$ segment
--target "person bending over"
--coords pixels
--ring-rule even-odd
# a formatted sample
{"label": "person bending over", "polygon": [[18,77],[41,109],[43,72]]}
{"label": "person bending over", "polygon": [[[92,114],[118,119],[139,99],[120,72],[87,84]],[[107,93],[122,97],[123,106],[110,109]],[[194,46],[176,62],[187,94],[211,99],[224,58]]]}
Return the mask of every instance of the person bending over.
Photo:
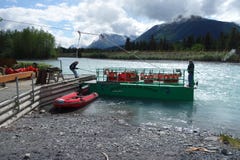
{"label": "person bending over", "polygon": [[74,61],[69,67],[70,69],[73,73],[76,79],[77,78],[79,77],[77,72],[76,69],[80,69],[75,66],[77,66],[79,62],[78,61]]}

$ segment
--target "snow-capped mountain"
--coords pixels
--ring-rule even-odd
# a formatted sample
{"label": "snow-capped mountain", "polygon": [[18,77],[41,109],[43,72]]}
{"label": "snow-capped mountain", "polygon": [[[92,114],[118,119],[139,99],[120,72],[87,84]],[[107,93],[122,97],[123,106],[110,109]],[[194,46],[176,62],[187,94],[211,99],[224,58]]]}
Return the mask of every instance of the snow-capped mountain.
{"label": "snow-capped mountain", "polygon": [[108,34],[104,33],[100,35],[98,39],[92,42],[87,48],[104,49],[120,46],[121,46],[125,45],[126,39],[129,37],[131,41],[134,41],[136,38],[136,36],[126,36],[115,34]]}

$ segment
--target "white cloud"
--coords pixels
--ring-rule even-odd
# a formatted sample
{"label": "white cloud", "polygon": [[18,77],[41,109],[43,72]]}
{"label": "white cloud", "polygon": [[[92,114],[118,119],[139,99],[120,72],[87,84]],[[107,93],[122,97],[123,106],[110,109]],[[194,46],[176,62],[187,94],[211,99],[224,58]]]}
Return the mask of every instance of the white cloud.
{"label": "white cloud", "polygon": [[[114,33],[128,35],[139,35],[141,34],[154,25],[166,22],[171,21],[179,15],[187,16],[192,15],[199,15],[203,17],[226,21],[232,21],[240,23],[240,14],[239,10],[240,6],[240,2],[236,0],[187,0],[183,1],[179,0],[153,0],[149,1],[141,0],[84,0],[80,1],[76,0],[74,4],[69,4],[74,1],[68,1],[64,1],[56,5],[45,5],[44,1],[38,1],[34,6],[37,8],[14,7],[4,8],[0,8],[0,17],[15,21],[54,26],[64,29],[62,30],[56,30],[58,29],[35,26],[35,28],[40,28],[46,30],[51,33],[56,37],[56,41],[62,45],[67,47],[74,43],[77,43],[78,36],[77,31],[96,33]],[[1,28],[10,29],[21,29],[29,25],[5,21],[0,23]],[[98,38],[97,36],[85,35],[81,35],[81,45],[88,45],[94,39]],[[48,4],[53,1],[47,0]],[[20,3],[16,1],[16,5]]]}
{"label": "white cloud", "polygon": [[38,3],[34,6],[42,8],[46,7],[47,6],[41,3]]}
{"label": "white cloud", "polygon": [[221,1],[223,2],[219,4],[218,10],[213,14],[212,18],[219,20],[221,20],[231,22],[235,22],[239,24],[240,24],[240,13],[239,9],[240,5],[240,1],[229,0],[227,1]]}
{"label": "white cloud", "polygon": [[[161,21],[170,21],[175,18],[179,15],[187,16],[192,15],[197,15],[208,18],[213,17],[214,17],[219,20],[226,21],[231,21],[232,19],[239,23],[240,23],[239,9],[240,7],[240,1],[234,0],[187,0],[183,1],[179,0],[167,0],[169,1],[161,0],[153,0],[149,1],[141,0],[124,0],[126,5],[125,7],[129,13],[130,13],[136,17],[145,18]],[[230,15],[232,17],[229,19]]]}
{"label": "white cloud", "polygon": [[185,1],[180,1],[174,0],[176,1],[170,0],[167,1],[163,0],[153,0],[149,1],[143,0],[123,0],[125,1],[126,9],[135,16],[139,16],[146,17],[150,19],[162,21],[168,21],[174,17],[175,17],[180,14],[183,14],[185,3]]}

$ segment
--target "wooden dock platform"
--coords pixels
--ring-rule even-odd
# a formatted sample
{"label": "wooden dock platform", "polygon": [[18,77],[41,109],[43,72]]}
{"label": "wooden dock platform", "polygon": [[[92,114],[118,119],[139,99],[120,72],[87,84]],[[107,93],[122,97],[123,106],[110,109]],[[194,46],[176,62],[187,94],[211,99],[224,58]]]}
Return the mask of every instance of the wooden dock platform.
{"label": "wooden dock platform", "polygon": [[[5,86],[0,86],[0,102],[10,99],[16,96],[17,95],[16,86],[16,82],[14,77],[14,80],[12,75],[11,79],[12,77],[11,81],[8,82],[4,81],[5,82]],[[40,86],[40,84],[36,84],[36,81],[37,79],[33,77],[33,79],[32,79],[28,77],[26,78],[25,76],[25,79],[21,79],[18,81],[18,85],[20,94],[32,89],[32,83],[34,88],[35,87]],[[56,82],[53,80],[48,81],[48,84],[51,84],[66,81],[73,79],[74,79],[74,75],[73,75],[67,74],[69,75],[63,75],[64,77],[64,79],[58,79],[60,80]],[[76,79],[80,80],[83,79],[89,76],[93,76],[94,75],[82,74],[84,75],[80,75],[79,78]],[[27,76],[29,74],[28,72]]]}

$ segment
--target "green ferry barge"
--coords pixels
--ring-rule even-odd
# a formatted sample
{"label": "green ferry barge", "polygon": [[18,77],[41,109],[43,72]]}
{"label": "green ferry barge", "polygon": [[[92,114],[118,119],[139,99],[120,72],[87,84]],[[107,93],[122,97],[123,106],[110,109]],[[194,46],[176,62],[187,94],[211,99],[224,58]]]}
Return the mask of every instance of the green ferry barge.
{"label": "green ferry barge", "polygon": [[152,99],[166,101],[194,101],[194,87],[188,87],[185,79],[187,75],[187,71],[183,69],[178,69],[170,70],[164,69],[146,68],[140,69],[142,68],[103,68],[101,69],[96,69],[96,80],[89,81],[85,82],[89,87],[89,92],[98,92],[99,96],[120,97],[133,98],[148,99]]}

